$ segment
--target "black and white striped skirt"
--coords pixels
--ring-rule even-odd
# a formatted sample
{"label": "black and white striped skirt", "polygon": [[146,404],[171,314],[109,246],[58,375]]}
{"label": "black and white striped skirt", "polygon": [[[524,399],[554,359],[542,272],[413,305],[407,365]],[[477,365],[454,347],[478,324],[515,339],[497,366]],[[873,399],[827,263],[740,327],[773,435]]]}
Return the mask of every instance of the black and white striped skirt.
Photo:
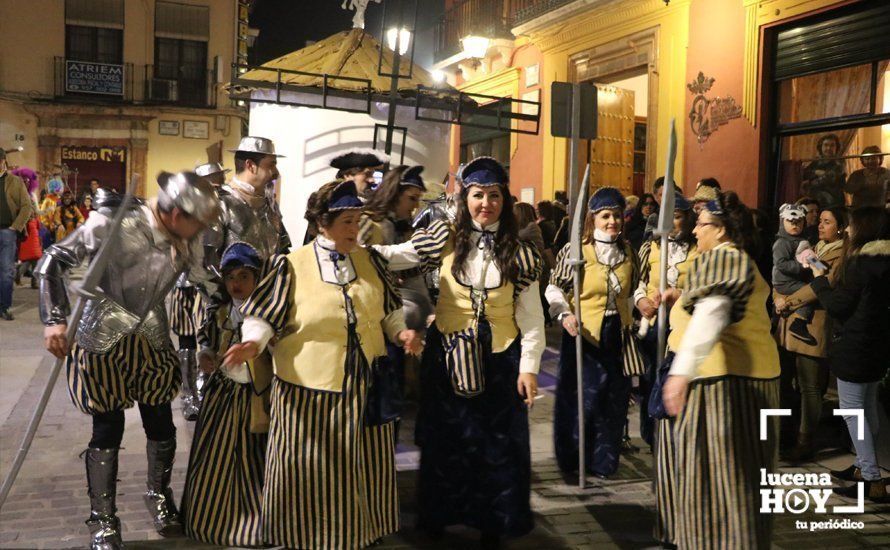
{"label": "black and white striped skirt", "polygon": [[761,441],[759,433],[760,411],[779,407],[779,380],[725,376],[720,378],[695,380],[690,383],[687,403],[675,424],[676,460],[676,544],[681,548],[730,550],[740,548],[757,549],[770,547],[772,515],[760,513],[760,470],[774,471],[777,461],[779,417],[770,416],[766,441]]}
{"label": "black and white striped skirt", "polygon": [[253,390],[250,384],[239,384],[216,371],[208,380],[192,444],[182,503],[182,515],[186,536],[203,542],[224,546],[254,547],[263,545],[262,520],[262,496],[267,434],[250,432],[250,408]]}
{"label": "black and white striped skirt", "polygon": [[291,548],[346,549],[361,548],[399,529],[399,510],[395,466],[393,423],[368,427],[363,419],[368,389],[368,366],[361,353],[350,353],[343,390],[339,393],[312,390],[285,382],[277,378],[273,381],[271,399],[271,419],[263,506],[266,542]]}

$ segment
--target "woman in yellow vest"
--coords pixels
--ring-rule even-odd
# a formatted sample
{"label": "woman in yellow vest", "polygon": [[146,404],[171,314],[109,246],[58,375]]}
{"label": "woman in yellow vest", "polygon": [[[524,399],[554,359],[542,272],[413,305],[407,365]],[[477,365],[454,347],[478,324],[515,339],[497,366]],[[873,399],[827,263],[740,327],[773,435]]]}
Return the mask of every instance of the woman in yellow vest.
{"label": "woman in yellow vest", "polygon": [[[427,187],[421,176],[424,166],[413,166],[399,166],[389,170],[365,206],[360,224],[359,241],[363,246],[399,244],[410,239],[414,231],[411,220]],[[405,375],[405,355],[400,346],[387,342],[387,358],[382,358],[378,363],[377,383],[369,401],[369,414],[374,416],[380,423],[393,421],[401,415],[404,397]],[[397,272],[397,284],[402,299],[406,325],[416,331],[425,332],[427,320],[433,309],[424,278],[419,268]],[[398,424],[396,424],[396,434],[398,437]]]}
{"label": "woman in yellow vest", "polygon": [[239,309],[255,288],[261,263],[257,251],[249,244],[237,242],[225,249],[220,265],[229,302],[221,305],[200,329],[202,349],[199,355],[202,370],[209,373],[192,443],[182,502],[181,512],[186,536],[203,542],[224,546],[259,547],[264,544],[261,509],[268,425],[268,416],[263,406],[263,398],[268,396],[270,370],[255,370],[252,364],[239,364],[232,368],[217,369],[220,359],[231,345],[240,342],[243,317]]}
{"label": "woman in yellow vest", "polygon": [[421,448],[418,525],[436,538],[447,525],[462,524],[481,530],[483,548],[496,547],[502,537],[523,535],[534,527],[529,503],[531,467],[527,408],[532,406],[537,392],[537,374],[545,345],[544,318],[537,287],[542,261],[532,243],[519,241],[506,169],[490,157],[480,157],[467,164],[460,174],[462,185],[457,197],[456,222],[435,221],[405,244],[377,248],[390,260],[392,269],[420,266],[426,271],[438,269],[440,291],[433,325],[429,327],[421,374],[421,395],[416,438]]}
{"label": "woman in yellow vest", "polygon": [[770,548],[772,515],[759,512],[761,469],[774,472],[778,445],[778,417],[769,417],[765,441],[760,439],[760,411],[779,407],[779,360],[765,305],[770,291],[748,250],[752,249],[753,224],[750,212],[733,192],[728,192],[707,203],[699,215],[695,230],[700,256],[693,261],[684,290],[671,289],[661,298],[670,304],[679,297],[678,307],[671,309],[669,346],[675,353],[662,393],[667,414],[675,416],[676,468],[657,470],[657,476],[676,476],[676,545],[681,548]]}
{"label": "woman in yellow vest", "polygon": [[[675,444],[673,436],[674,421],[663,413],[663,407],[654,406],[655,412],[650,412],[650,394],[656,384],[656,401],[661,404],[659,380],[657,376],[663,361],[657,357],[657,309],[661,300],[660,287],[661,262],[660,239],[656,238],[644,243],[640,250],[641,272],[640,284],[634,295],[634,301],[642,316],[641,325],[646,327],[645,335],[641,341],[641,350],[646,356],[647,374],[639,379],[642,397],[640,416],[641,436],[652,448],[656,470],[675,468]],[[674,227],[669,237],[667,278],[666,289],[679,289],[685,286],[690,267],[698,254],[694,233],[696,216],[689,201],[679,194],[675,198]],[[656,499],[656,522],[654,532],[656,539],[665,544],[675,544],[675,511],[674,507],[675,489],[675,476],[656,476],[654,491]]]}
{"label": "woman in yellow vest", "polygon": [[[628,335],[633,321],[630,297],[638,285],[639,275],[638,257],[621,235],[626,202],[619,190],[612,187],[602,187],[595,192],[589,201],[582,242],[582,254],[585,261],[580,300],[582,323],[580,330],[583,340],[585,432],[585,471],[600,478],[607,478],[617,470],[631,387],[631,377],[624,373],[624,354],[623,335]],[[550,305],[550,312],[564,327],[554,411],[554,439],[557,464],[563,472],[570,474],[579,470],[576,351],[575,339],[579,330],[578,321],[574,314],[573,268],[570,264],[570,243],[560,251],[545,294]]]}
{"label": "woman in yellow vest", "polygon": [[[657,357],[657,313],[660,301],[661,254],[660,248],[661,238],[654,237],[641,245],[639,256],[641,268],[640,283],[633,295],[634,303],[641,314],[641,351],[645,357],[647,373],[640,377],[641,404],[640,409],[640,430],[642,439],[653,448],[654,444],[654,420],[648,413],[649,392],[655,379],[655,372],[660,361]],[[689,267],[697,254],[694,232],[695,216],[690,202],[680,194],[676,194],[673,215],[673,229],[668,237],[667,272],[666,288],[680,288],[685,282]]]}
{"label": "woman in yellow vest", "polygon": [[271,411],[263,503],[264,540],[272,545],[308,549],[348,549],[365,547],[399,528],[399,513],[395,472],[392,423],[377,426],[367,425],[365,415],[372,361],[386,353],[385,337],[404,345],[409,352],[418,353],[421,342],[416,333],[405,328],[401,302],[385,262],[375,251],[358,246],[357,240],[362,202],[352,181],[327,183],[314,194],[307,206],[306,219],[320,231],[316,239],[286,256],[273,256],[267,274],[243,307],[242,344],[230,347],[223,365],[235,365],[258,356],[274,333],[278,335],[272,351],[275,375],[271,395]]}

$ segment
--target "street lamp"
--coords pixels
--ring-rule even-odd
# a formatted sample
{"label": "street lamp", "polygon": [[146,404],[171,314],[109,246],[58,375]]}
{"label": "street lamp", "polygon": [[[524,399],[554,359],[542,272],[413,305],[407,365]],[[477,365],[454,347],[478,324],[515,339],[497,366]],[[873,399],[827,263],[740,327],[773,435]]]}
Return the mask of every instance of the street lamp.
{"label": "street lamp", "polygon": [[411,36],[411,32],[404,28],[398,30],[395,28],[391,28],[386,32],[387,43],[390,50],[395,51],[397,39],[398,41],[399,54],[404,55],[407,53]]}
{"label": "street lamp", "polygon": [[467,58],[484,58],[490,44],[490,39],[480,36],[468,35],[461,40],[463,52]]}
{"label": "street lamp", "polygon": [[436,83],[440,83],[444,82],[446,76],[444,72],[440,70],[435,69],[430,72],[432,78]]}

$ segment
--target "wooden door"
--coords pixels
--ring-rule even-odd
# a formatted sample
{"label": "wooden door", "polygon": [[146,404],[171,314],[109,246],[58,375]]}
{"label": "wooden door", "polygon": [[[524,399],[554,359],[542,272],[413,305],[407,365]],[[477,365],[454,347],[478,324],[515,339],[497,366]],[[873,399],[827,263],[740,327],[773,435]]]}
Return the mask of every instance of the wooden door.
{"label": "wooden door", "polygon": [[[597,84],[598,116],[597,139],[590,142],[590,193],[601,187],[608,186],[617,187],[625,196],[633,194],[634,131],[635,127],[634,102],[634,92],[612,86]],[[584,165],[587,156],[582,146],[579,177],[583,177]]]}

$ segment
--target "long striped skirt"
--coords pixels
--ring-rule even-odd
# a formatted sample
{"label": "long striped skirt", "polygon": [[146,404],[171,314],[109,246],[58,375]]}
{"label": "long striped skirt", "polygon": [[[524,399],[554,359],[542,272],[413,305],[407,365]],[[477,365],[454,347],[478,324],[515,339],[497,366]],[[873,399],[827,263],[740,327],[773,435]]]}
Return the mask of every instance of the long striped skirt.
{"label": "long striped skirt", "polygon": [[239,384],[216,371],[208,380],[204,399],[194,433],[182,503],[182,517],[187,536],[203,542],[224,546],[254,547],[263,545],[262,520],[261,510],[267,434],[250,432],[250,403],[253,390],[250,384]]}
{"label": "long striped skirt", "polygon": [[122,338],[106,353],[99,354],[86,351],[75,342],[66,359],[67,379],[70,397],[77,408],[87,414],[97,414],[131,408],[136,401],[149,405],[158,405],[170,402],[179,393],[180,377],[178,358],[171,343],[163,349],[154,349],[143,335],[131,334]]}
{"label": "long striped skirt", "polygon": [[419,526],[435,532],[449,525],[462,524],[496,535],[519,536],[533,530],[533,518],[530,506],[530,488],[531,466],[527,408],[517,390],[516,382],[519,372],[519,337],[503,352],[491,353],[490,326],[483,322],[479,327],[485,388],[481,394],[468,398],[456,394],[446,366],[443,337],[434,325],[429,329],[421,373],[420,413],[417,422],[417,441],[421,448],[421,461],[418,490]]}
{"label": "long striped skirt", "polygon": [[172,332],[181,337],[195,337],[204,319],[205,302],[202,295],[194,285],[190,287],[174,287],[170,295],[170,327]]}
{"label": "long striped skirt", "polygon": [[674,439],[674,418],[654,419],[654,462],[655,478],[653,483],[656,502],[656,522],[654,530],[654,536],[660,543],[676,544],[676,516],[677,512],[676,487],[677,480],[676,467],[676,443]]}
{"label": "long striped skirt", "polygon": [[778,417],[770,417],[766,441],[761,441],[759,434],[760,410],[779,407],[779,379],[759,379],[726,376],[714,379],[696,380],[690,383],[687,403],[675,424],[677,490],[676,495],[676,543],[681,548],[711,549],[770,548],[772,515],[760,513],[760,470],[774,471],[777,461],[779,426]]}
{"label": "long striped skirt", "polygon": [[364,416],[368,387],[368,365],[359,351],[349,355],[343,391],[339,393],[312,390],[274,378],[271,392],[271,419],[263,507],[266,542],[291,548],[312,549],[351,549],[364,547],[399,529],[399,508],[396,480],[393,423],[376,426],[366,426]]}

